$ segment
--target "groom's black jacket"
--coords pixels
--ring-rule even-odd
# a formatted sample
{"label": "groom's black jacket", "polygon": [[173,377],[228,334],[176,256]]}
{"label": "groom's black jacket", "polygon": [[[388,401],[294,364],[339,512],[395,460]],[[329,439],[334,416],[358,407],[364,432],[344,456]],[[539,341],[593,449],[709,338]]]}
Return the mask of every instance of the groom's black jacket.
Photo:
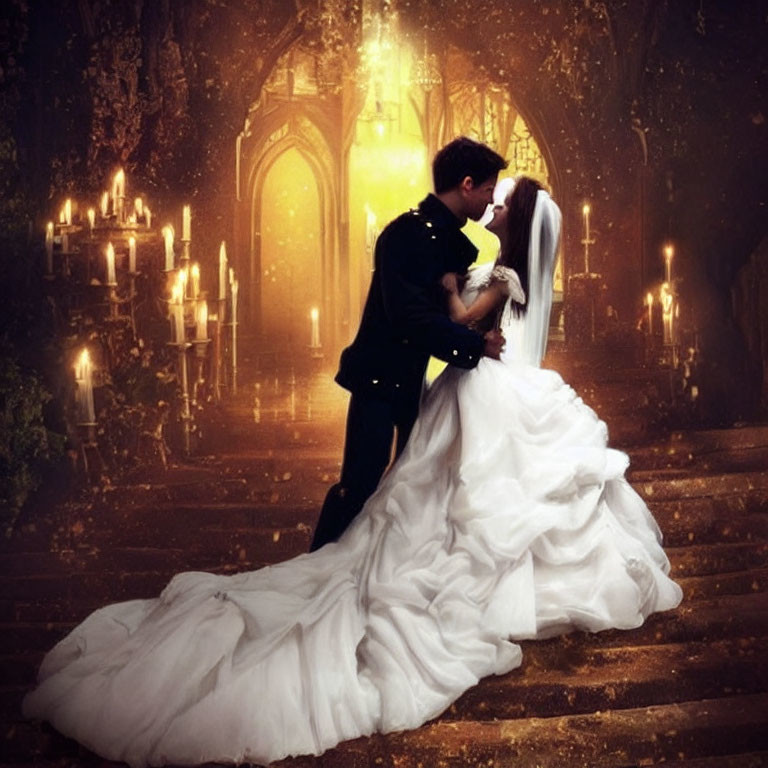
{"label": "groom's black jacket", "polygon": [[474,368],[483,354],[484,342],[482,335],[449,320],[440,279],[446,272],[465,273],[477,256],[477,249],[461,231],[458,219],[436,196],[430,194],[418,207],[394,219],[381,233],[375,246],[375,267],[359,330],[352,344],[342,352],[337,383],[354,393],[367,394],[397,403],[418,402],[424,375],[430,354],[460,368]]}

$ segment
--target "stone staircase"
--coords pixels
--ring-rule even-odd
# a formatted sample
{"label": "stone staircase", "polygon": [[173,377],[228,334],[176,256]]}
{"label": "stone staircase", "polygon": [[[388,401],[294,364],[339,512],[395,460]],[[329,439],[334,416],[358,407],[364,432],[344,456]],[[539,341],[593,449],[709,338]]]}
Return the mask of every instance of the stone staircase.
{"label": "stone staircase", "polygon": [[[768,426],[736,429],[679,433],[628,448],[633,462],[629,478],[648,504],[662,529],[675,576],[686,597],[677,610],[652,617],[638,630],[572,635],[523,644],[524,665],[510,674],[481,681],[436,720],[415,731],[355,740],[318,757],[282,760],[281,768],[428,768],[470,766],[537,768],[602,767],[623,768],[660,763],[688,768],[768,767]],[[0,544],[0,690],[1,764],[19,766],[110,766],[44,724],[23,721],[19,707],[45,651],[88,613],[107,602],[156,595],[176,571],[200,569],[226,573],[253,569],[306,551],[325,490],[338,474],[346,398],[324,373],[297,380],[263,379],[205,424],[206,454],[161,473],[144,473],[91,495],[27,513],[14,537]],[[584,397],[601,412],[599,386]]]}

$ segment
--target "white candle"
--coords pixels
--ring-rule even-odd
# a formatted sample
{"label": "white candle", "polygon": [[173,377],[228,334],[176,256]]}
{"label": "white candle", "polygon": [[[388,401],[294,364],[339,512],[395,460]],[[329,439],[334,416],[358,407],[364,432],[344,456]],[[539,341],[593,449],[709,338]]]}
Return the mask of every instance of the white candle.
{"label": "white candle", "polygon": [[54,222],[48,222],[46,226],[45,240],[46,260],[46,274],[50,275],[53,274],[53,250],[54,228]]}
{"label": "white candle", "polygon": [[585,204],[583,207],[583,211],[585,231],[585,237],[584,241],[585,251],[585,273],[589,273],[589,260],[588,253],[590,237],[589,215],[591,210],[589,204]]}
{"label": "white candle", "polygon": [[319,312],[317,308],[313,307],[310,312],[311,322],[311,339],[310,346],[313,348],[320,348],[319,321]]}
{"label": "white candle", "polygon": [[64,222],[67,226],[71,226],[72,222],[72,204],[71,199],[68,198],[65,202],[64,209]]}
{"label": "white candle", "polygon": [[121,168],[116,173],[113,179],[112,189],[113,207],[113,213],[117,216],[118,222],[122,221],[124,195],[125,193],[125,177],[123,169]]}
{"label": "white candle", "polygon": [[137,270],[136,269],[136,239],[132,235],[129,239],[129,272],[135,274]]}
{"label": "white candle", "polygon": [[200,300],[197,305],[196,328],[196,338],[199,340],[207,339],[207,325],[208,313],[207,302],[204,300]]}
{"label": "white candle", "polygon": [[236,321],[237,313],[238,285],[238,280],[233,280],[231,284],[231,294],[232,319],[233,325]]}
{"label": "white candle", "polygon": [[190,205],[183,205],[182,230],[182,241],[191,241],[191,210]]}
{"label": "white candle", "polygon": [[200,266],[196,263],[191,266],[191,297],[196,300],[199,296],[200,288]]}
{"label": "white candle", "polygon": [[60,209],[59,216],[59,224],[62,225],[66,224],[66,220],[65,211],[63,207]]}
{"label": "white candle", "polygon": [[653,297],[652,293],[648,292],[646,297],[646,301],[648,309],[648,331],[649,335],[653,335]]}
{"label": "white candle", "polygon": [[672,282],[671,273],[671,264],[673,256],[673,248],[671,245],[667,245],[664,249],[665,265],[665,280],[668,284]]}
{"label": "white candle", "polygon": [[107,218],[108,214],[109,198],[109,193],[105,191],[102,195],[100,202],[100,211],[102,218]]}
{"label": "white candle", "polygon": [[116,285],[115,262],[115,257],[114,248],[111,242],[107,244],[106,254],[107,276],[107,285]]}
{"label": "white candle", "polygon": [[220,246],[219,259],[219,299],[223,301],[226,297],[226,286],[227,264],[226,246],[224,241],[222,241]]}
{"label": "white candle", "polygon": [[145,217],[146,225],[148,229],[151,227],[151,220],[152,216],[150,208],[148,206],[144,206],[144,213]]}
{"label": "white candle", "polygon": [[144,210],[143,201],[141,197],[136,197],[134,203],[134,208],[137,219],[142,217],[144,214]]}
{"label": "white candle", "polygon": [[182,343],[185,339],[184,323],[183,290],[180,280],[177,280],[172,289],[172,293],[170,306],[172,341],[176,343]]}
{"label": "white candle", "polygon": [[166,225],[162,230],[162,234],[164,239],[165,249],[165,271],[171,271],[174,267],[174,254],[173,250],[174,240],[174,231],[171,225]]}
{"label": "white candle", "polygon": [[188,267],[184,267],[183,269],[179,270],[178,279],[179,283],[181,287],[181,293],[182,301],[186,300],[187,294],[187,290],[189,278],[189,272]]}
{"label": "white candle", "polygon": [[87,212],[87,216],[89,224],[90,233],[92,234],[95,226],[95,208],[89,208]]}
{"label": "white candle", "polygon": [[89,354],[86,347],[82,351],[75,364],[76,397],[77,405],[77,415],[78,423],[95,423],[95,413],[93,400],[92,377],[92,367]]}
{"label": "white candle", "polygon": [[660,295],[660,299],[662,308],[663,330],[663,339],[665,344],[671,344],[673,341],[673,327],[672,323],[673,297],[668,288],[668,284],[664,283],[661,288]]}

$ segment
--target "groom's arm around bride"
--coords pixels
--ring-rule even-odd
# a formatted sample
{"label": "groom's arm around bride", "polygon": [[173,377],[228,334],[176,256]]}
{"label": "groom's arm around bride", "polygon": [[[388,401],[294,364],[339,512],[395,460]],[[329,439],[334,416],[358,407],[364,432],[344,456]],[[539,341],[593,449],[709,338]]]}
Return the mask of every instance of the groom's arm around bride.
{"label": "groom's arm around bride", "polygon": [[484,354],[498,357],[503,340],[496,332],[483,336],[449,319],[440,278],[447,272],[464,273],[477,257],[477,249],[460,230],[468,218],[479,220],[491,200],[498,173],[507,163],[487,146],[462,137],[441,148],[433,162],[435,194],[428,195],[416,209],[400,215],[383,230],[376,243],[374,272],[358,332],[352,344],[343,351],[336,381],[351,392],[340,482],[329,490],[313,537],[312,551],[339,537],[372,494],[391,459],[393,439],[396,433],[396,456],[403,450],[417,415],[421,389],[430,355],[462,368],[473,368]]}

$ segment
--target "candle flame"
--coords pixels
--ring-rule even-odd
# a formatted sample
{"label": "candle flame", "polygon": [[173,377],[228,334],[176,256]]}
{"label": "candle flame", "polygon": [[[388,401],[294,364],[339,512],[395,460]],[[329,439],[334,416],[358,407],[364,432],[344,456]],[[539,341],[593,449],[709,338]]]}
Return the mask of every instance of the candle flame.
{"label": "candle flame", "polygon": [[220,245],[220,249],[219,254],[220,261],[225,261],[226,263],[227,258],[226,245],[225,241],[222,241]]}
{"label": "candle flame", "polygon": [[167,225],[162,228],[162,234],[166,242],[170,242],[171,245],[173,245],[174,239],[174,230],[171,225]]}
{"label": "candle flame", "polygon": [[134,206],[135,212],[137,217],[141,217],[143,214],[143,201],[141,197],[137,197],[134,202]]}
{"label": "candle flame", "polygon": [[584,204],[583,209],[583,214],[586,216],[590,213],[591,209],[589,204]]}
{"label": "candle flame", "polygon": [[201,326],[205,328],[207,324],[208,315],[208,311],[207,302],[204,300],[199,303],[199,307],[198,312],[199,312],[198,319]]}
{"label": "candle flame", "polygon": [[191,275],[193,279],[199,279],[200,275],[200,269],[199,265],[196,263],[192,265],[191,270]]}
{"label": "candle flame", "polygon": [[653,296],[651,292],[648,292],[646,297],[646,301],[648,306],[651,307],[653,306]]}
{"label": "candle flame", "polygon": [[667,245],[664,249],[665,255],[668,260],[671,260],[673,256],[673,248],[671,245]]}
{"label": "candle flame", "polygon": [[171,296],[171,302],[175,304],[181,304],[183,295],[183,288],[179,281],[178,277],[177,280],[172,287]]}
{"label": "candle flame", "polygon": [[311,318],[313,321],[317,321],[319,316],[319,312],[317,307],[312,307],[311,310],[310,314]]}
{"label": "candle flame", "polygon": [[52,222],[48,222],[46,226],[46,237],[51,237],[52,239],[54,232],[54,223]]}

